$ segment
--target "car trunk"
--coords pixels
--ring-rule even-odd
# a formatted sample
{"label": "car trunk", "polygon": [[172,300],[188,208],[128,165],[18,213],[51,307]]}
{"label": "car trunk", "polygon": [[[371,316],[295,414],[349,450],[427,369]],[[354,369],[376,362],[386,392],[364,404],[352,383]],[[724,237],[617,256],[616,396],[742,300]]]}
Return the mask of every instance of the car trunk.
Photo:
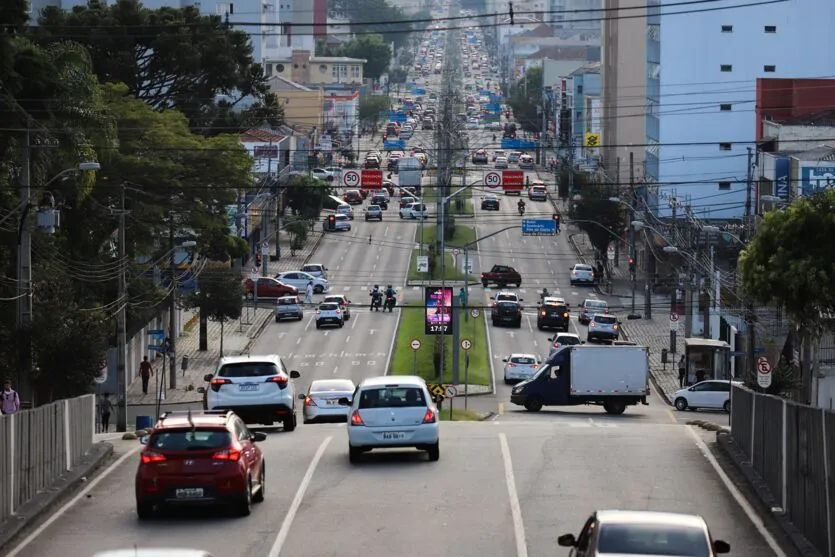
{"label": "car trunk", "polygon": [[348,392],[330,391],[329,392],[317,393],[313,393],[309,396],[317,406],[325,409],[332,408],[347,408],[346,406],[338,404],[339,399],[350,397],[353,393],[353,391]]}
{"label": "car trunk", "polygon": [[415,407],[394,407],[372,408],[362,409],[358,410],[360,416],[366,426],[375,427],[399,427],[420,425],[423,421],[426,411],[426,406],[417,406]]}

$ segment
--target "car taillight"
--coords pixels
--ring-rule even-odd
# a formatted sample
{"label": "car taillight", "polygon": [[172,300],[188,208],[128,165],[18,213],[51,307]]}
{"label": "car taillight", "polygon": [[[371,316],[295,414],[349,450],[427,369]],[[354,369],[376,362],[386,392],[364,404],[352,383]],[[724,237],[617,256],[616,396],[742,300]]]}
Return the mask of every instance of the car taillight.
{"label": "car taillight", "polygon": [[516,311],[517,315],[521,315],[522,311],[521,308],[518,308]]}
{"label": "car taillight", "polygon": [[267,382],[272,382],[276,383],[282,388],[284,388],[288,383],[288,378],[283,376],[272,376],[267,379]]}
{"label": "car taillight", "polygon": [[317,406],[316,402],[309,396],[307,396],[306,398],[305,396],[304,405],[307,406]]}
{"label": "car taillight", "polygon": [[589,326],[590,328],[594,328],[596,324],[594,323],[596,322],[592,321],[589,324]]}
{"label": "car taillight", "polygon": [[436,414],[432,408],[427,408],[427,409],[424,415],[423,422],[424,424],[431,423],[435,423],[437,420]]}
{"label": "car taillight", "polygon": [[542,316],[546,316],[546,312],[545,311],[541,311],[540,315]]}
{"label": "car taillight", "polygon": [[211,389],[215,392],[219,391],[221,386],[225,384],[231,384],[231,381],[229,379],[221,378],[215,378],[210,381],[210,385]]}
{"label": "car taillight", "polygon": [[229,450],[220,451],[213,454],[212,458],[215,460],[223,460],[236,462],[241,459],[242,451],[238,449],[227,449]]}
{"label": "car taillight", "polygon": [[566,313],[563,313],[563,317],[566,318],[568,318],[569,314],[568,316],[568,312],[564,312]]}
{"label": "car taillight", "polygon": [[516,366],[515,364],[511,363],[509,363],[508,366],[510,368],[515,368]]}
{"label": "car taillight", "polygon": [[336,313],[337,315],[341,314],[342,311],[338,309],[337,308]]}
{"label": "car taillight", "polygon": [[617,330],[618,329],[618,325],[616,324],[614,325],[613,326],[614,330]]}
{"label": "car taillight", "polygon": [[317,315],[321,313],[320,310],[317,309],[316,312]]}
{"label": "car taillight", "polygon": [[538,364],[533,364],[530,366],[534,369],[537,369],[538,368]]}
{"label": "car taillight", "polygon": [[146,464],[157,462],[165,461],[167,459],[163,454],[151,451],[145,451],[141,453],[141,463]]}
{"label": "car taillight", "polygon": [[356,410],[352,413],[350,422],[352,426],[363,426],[365,425],[361,417],[358,412],[358,410]]}

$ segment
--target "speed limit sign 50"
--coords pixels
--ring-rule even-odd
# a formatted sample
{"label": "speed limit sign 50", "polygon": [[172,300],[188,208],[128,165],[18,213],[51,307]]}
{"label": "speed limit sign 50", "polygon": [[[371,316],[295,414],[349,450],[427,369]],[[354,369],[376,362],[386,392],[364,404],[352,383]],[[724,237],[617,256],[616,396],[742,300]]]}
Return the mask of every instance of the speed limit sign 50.
{"label": "speed limit sign 50", "polygon": [[345,186],[350,187],[355,187],[359,185],[361,178],[359,173],[355,171],[347,171],[343,176],[343,182]]}
{"label": "speed limit sign 50", "polygon": [[497,172],[488,172],[484,178],[484,185],[489,188],[496,188],[502,186],[502,175]]}

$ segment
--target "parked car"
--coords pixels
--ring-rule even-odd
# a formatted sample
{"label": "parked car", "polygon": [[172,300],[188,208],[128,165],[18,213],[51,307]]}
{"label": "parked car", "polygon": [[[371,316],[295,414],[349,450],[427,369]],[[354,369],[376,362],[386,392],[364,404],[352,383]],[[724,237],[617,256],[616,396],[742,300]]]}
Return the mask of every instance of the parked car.
{"label": "parked car", "polygon": [[[732,384],[730,380],[720,380],[712,379],[699,382],[689,387],[676,391],[672,398],[675,408],[680,411],[702,409],[720,409],[730,413],[730,392]],[[734,385],[741,386],[742,382],[734,381]]]}
{"label": "parked car", "polygon": [[299,291],[305,291],[309,282],[313,282],[313,289],[314,293],[319,294],[326,292],[330,289],[329,282],[325,279],[300,271],[279,273],[275,278],[284,283],[293,286]]}
{"label": "parked car", "polygon": [[268,277],[259,277],[256,282],[249,278],[245,283],[245,288],[246,298],[250,300],[254,300],[257,294],[257,298],[280,298],[286,296],[298,296],[299,292],[297,288],[274,278]]}

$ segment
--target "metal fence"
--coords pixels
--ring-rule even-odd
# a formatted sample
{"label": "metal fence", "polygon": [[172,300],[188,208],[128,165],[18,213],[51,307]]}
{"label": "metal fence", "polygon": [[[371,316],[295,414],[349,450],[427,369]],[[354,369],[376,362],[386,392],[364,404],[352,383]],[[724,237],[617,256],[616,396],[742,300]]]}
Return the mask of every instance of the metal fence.
{"label": "metal fence", "polygon": [[13,515],[26,502],[45,490],[84,456],[93,445],[95,422],[95,395],[85,395],[77,398],[63,400],[14,414],[0,416],[0,517],[0,524]]}
{"label": "metal fence", "polygon": [[777,397],[754,392],[746,388],[734,386],[732,394],[731,429],[734,442],[743,452],[753,468],[761,477],[790,520],[814,547],[823,555],[833,555],[832,536],[835,532],[831,510],[835,488],[829,484],[833,475],[832,452],[835,447],[835,413],[823,409],[800,404]]}

